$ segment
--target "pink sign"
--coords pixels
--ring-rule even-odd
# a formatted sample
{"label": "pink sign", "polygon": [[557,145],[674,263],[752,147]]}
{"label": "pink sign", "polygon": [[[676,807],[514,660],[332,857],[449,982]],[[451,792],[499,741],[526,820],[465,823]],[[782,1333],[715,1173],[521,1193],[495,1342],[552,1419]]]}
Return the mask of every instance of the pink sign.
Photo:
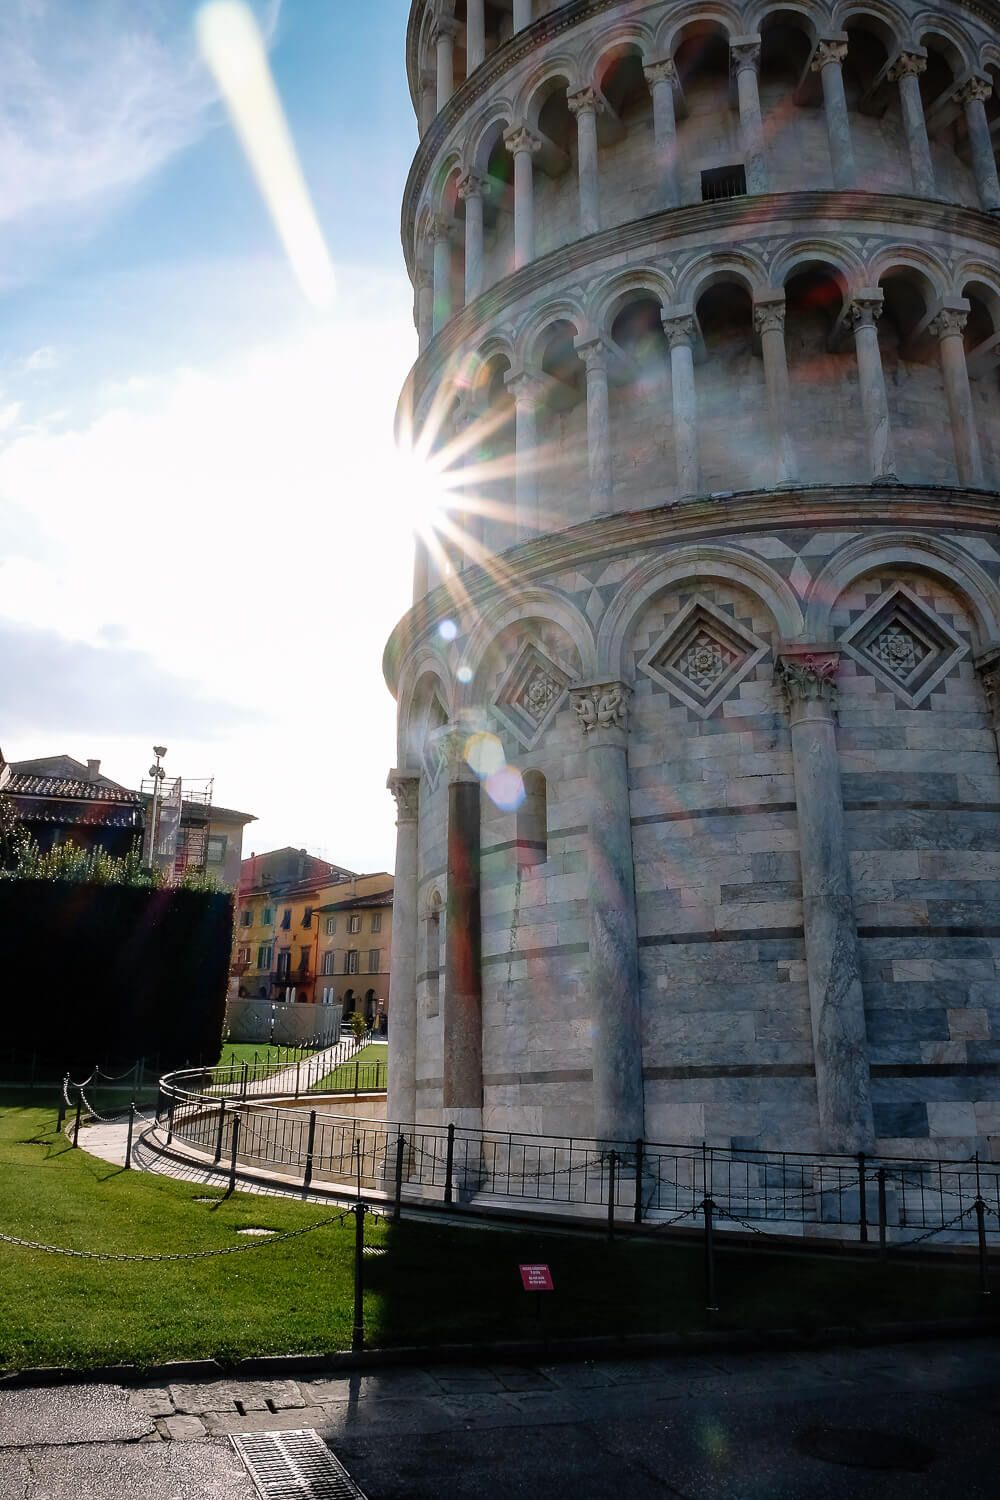
{"label": "pink sign", "polygon": [[550,1291],[554,1289],[552,1277],[549,1266],[545,1264],[520,1264],[519,1269],[524,1291],[539,1290]]}

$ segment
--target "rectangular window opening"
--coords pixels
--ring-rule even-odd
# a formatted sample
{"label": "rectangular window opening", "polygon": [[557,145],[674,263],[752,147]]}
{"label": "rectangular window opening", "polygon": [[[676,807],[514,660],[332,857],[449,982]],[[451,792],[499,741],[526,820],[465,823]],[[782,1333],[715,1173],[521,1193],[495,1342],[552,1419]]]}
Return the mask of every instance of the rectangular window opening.
{"label": "rectangular window opening", "polygon": [[702,201],[711,201],[727,199],[746,195],[746,172],[743,164],[735,164],[701,171],[701,193]]}

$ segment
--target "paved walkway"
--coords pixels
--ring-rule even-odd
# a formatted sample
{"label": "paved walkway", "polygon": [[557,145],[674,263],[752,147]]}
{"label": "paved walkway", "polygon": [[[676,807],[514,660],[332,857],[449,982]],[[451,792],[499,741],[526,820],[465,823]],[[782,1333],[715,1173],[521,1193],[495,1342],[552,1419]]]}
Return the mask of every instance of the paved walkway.
{"label": "paved walkway", "polygon": [[959,1341],[792,1354],[718,1355],[531,1366],[417,1367],[349,1374],[330,1372],[294,1379],[151,1383],[138,1388],[98,1385],[4,1392],[0,1404],[0,1500],[254,1500],[255,1491],[228,1439],[230,1434],[314,1428],[373,1500],[470,1500],[544,1496],[549,1500],[617,1496],[723,1500],[996,1500],[1000,1445],[1000,1349],[984,1341]]}

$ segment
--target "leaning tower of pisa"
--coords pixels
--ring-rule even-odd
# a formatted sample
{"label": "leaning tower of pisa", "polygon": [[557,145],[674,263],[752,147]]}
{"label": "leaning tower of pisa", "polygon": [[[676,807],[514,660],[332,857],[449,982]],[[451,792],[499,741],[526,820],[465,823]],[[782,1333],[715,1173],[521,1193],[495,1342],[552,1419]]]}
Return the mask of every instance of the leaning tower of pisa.
{"label": "leaning tower of pisa", "polygon": [[389,777],[398,810],[390,1066],[391,1118],[565,1135],[927,1155],[962,1154],[1000,1142],[1000,193],[994,147],[999,138],[1000,10],[989,0],[794,0],[413,0],[406,63],[421,132],[401,215],[421,345],[402,410],[462,486],[441,534],[418,547],[413,604],[386,648],[386,676],[399,704],[398,764]]}

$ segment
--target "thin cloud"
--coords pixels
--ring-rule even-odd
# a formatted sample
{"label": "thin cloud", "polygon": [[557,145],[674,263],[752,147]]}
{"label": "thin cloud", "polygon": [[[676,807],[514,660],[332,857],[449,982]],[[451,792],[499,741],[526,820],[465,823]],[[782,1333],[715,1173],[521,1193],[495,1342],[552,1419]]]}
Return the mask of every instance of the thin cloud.
{"label": "thin cloud", "polygon": [[[7,281],[26,275],[30,265],[12,265],[13,254],[25,255],[31,230],[46,224],[70,225],[79,232],[82,220],[143,181],[205,132],[213,117],[217,90],[197,56],[192,24],[193,4],[171,0],[57,0],[5,0],[0,10],[0,225],[11,231],[1,273]],[[266,37],[272,34],[280,0],[262,0],[257,8]]]}
{"label": "thin cloud", "polygon": [[250,708],[205,695],[195,683],[168,673],[145,652],[111,646],[101,648],[11,620],[0,619],[0,655],[6,664],[0,679],[0,718],[8,735],[33,735],[42,732],[99,731],[113,736],[147,732],[155,725],[158,733],[213,739],[233,729],[260,722],[260,715]]}

